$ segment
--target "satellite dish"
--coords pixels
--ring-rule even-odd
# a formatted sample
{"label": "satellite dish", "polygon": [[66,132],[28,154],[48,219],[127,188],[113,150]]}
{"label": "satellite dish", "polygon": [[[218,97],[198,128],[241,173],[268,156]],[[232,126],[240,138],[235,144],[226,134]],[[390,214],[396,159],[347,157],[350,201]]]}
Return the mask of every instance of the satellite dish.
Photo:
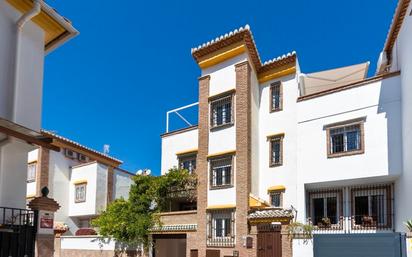
{"label": "satellite dish", "polygon": [[143,171],[141,169],[137,171],[137,175],[142,175],[143,173]]}
{"label": "satellite dish", "polygon": [[151,174],[151,170],[149,169],[148,169],[145,171],[146,175],[150,175]]}

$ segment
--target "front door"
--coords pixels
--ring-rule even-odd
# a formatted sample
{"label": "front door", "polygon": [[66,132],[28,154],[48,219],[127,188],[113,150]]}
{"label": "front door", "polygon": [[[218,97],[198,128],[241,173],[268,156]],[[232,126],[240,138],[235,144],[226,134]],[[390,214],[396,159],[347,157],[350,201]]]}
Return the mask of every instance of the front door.
{"label": "front door", "polygon": [[281,235],[279,229],[272,229],[274,228],[262,231],[259,231],[257,237],[257,256],[260,257],[282,257]]}

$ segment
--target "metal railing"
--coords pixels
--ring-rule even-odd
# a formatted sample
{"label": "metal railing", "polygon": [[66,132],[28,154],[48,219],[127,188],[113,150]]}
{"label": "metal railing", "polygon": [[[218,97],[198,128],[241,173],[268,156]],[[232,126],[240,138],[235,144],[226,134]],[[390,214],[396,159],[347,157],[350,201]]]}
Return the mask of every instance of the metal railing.
{"label": "metal railing", "polygon": [[313,225],[314,233],[368,233],[376,231],[393,231],[394,216],[393,199],[393,184],[377,184],[375,185],[369,185],[353,186],[337,188],[308,190],[307,193],[306,203],[307,223]]}
{"label": "metal railing", "polygon": [[6,207],[0,207],[0,228],[11,228],[15,226],[33,226],[35,225],[36,217],[36,212],[32,210],[14,208]]}
{"label": "metal railing", "polygon": [[195,125],[188,121],[188,119],[183,116],[179,111],[184,111],[182,110],[188,109],[195,106],[199,106],[197,105],[200,103],[197,102],[181,107],[171,110],[167,111],[166,116],[166,133],[169,133],[170,126],[169,121],[170,123],[170,114],[176,114],[186,125],[190,127]]}

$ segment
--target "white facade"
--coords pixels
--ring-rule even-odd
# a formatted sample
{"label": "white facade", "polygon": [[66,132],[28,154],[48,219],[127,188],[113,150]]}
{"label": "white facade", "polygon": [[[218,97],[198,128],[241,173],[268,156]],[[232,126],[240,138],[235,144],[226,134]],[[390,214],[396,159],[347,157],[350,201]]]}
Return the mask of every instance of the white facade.
{"label": "white facade", "polygon": [[[50,191],[49,196],[55,199],[59,203],[60,208],[55,214],[55,220],[56,224],[66,224],[70,227],[66,235],[74,235],[79,228],[90,226],[90,220],[99,215],[101,211],[105,210],[109,196],[108,182],[109,174],[112,174],[112,196],[111,201],[123,197],[127,200],[130,188],[133,182],[132,177],[133,175],[125,171],[115,167],[110,167],[97,161],[82,162],[76,158],[69,158],[65,153],[65,148],[60,152],[49,152],[48,171],[43,171],[38,168],[36,172],[48,172],[48,187]],[[85,184],[86,191],[85,200],[78,203],[75,198],[75,188],[77,184]],[[37,162],[37,167],[41,167],[41,162],[40,158],[41,150],[35,150],[30,152],[27,159],[28,163]],[[38,192],[38,181],[27,183],[27,197],[31,197]],[[113,169],[113,173],[109,173],[109,169]]]}
{"label": "white facade", "polygon": [[[350,233],[405,232],[404,221],[412,218],[412,210],[410,206],[412,175],[412,104],[412,18],[407,15],[394,47],[393,60],[390,73],[374,78],[360,78],[355,81],[341,82],[331,85],[324,91],[315,90],[314,94],[305,94],[305,86],[299,78],[303,75],[296,60],[296,73],[282,76],[260,83],[252,64],[251,87],[251,163],[252,183],[251,193],[267,202],[271,202],[270,190],[282,191],[281,208],[295,210],[297,221],[304,223],[312,222],[320,223],[313,220],[314,206],[314,199],[323,199],[322,205],[317,203],[327,213],[330,207],[325,207],[329,197],[336,199],[336,226],[333,233]],[[202,70],[202,76],[210,75],[209,98],[230,91],[236,88],[235,64],[248,60],[253,63],[247,53],[243,53]],[[162,173],[178,163],[177,153],[196,147],[198,132],[181,130],[162,135]],[[231,151],[236,151],[236,118],[234,124],[222,128],[209,130],[208,147],[208,155],[226,154]],[[335,155],[331,154],[331,127],[342,129],[354,123],[358,124],[358,151]],[[233,181],[233,186],[216,190],[208,187],[207,206],[236,206],[236,191],[243,188],[236,188]],[[269,138],[281,135],[282,161],[280,165],[269,165],[271,152]],[[274,111],[270,111],[271,86],[279,81],[281,85],[282,109]],[[311,256],[312,252],[311,242],[303,244],[303,240],[297,240],[292,244],[297,256]],[[381,220],[370,221],[373,225],[373,229],[361,230],[373,215],[382,216]],[[367,74],[368,63],[363,65],[359,72]],[[316,233],[331,233],[327,231],[317,231],[322,227],[315,224]],[[372,214],[374,208],[379,208],[380,214]],[[328,74],[334,74],[339,77],[339,72],[331,70]],[[233,175],[236,179],[236,169],[234,160]],[[235,91],[233,105],[237,104]],[[410,5],[406,13],[412,12]],[[232,116],[236,117],[235,107]],[[343,144],[348,144],[345,138]]]}
{"label": "white facade", "polygon": [[391,71],[400,70],[401,95],[402,101],[401,106],[402,110],[401,114],[402,124],[402,150],[403,172],[397,183],[397,194],[401,196],[396,202],[397,208],[399,211],[397,214],[399,219],[397,223],[397,227],[403,227],[403,221],[412,219],[412,208],[409,197],[412,193],[411,183],[412,179],[412,126],[412,66],[412,16],[408,15],[412,10],[412,6],[410,3],[405,13],[406,14],[397,39],[394,45],[392,55],[393,57]]}

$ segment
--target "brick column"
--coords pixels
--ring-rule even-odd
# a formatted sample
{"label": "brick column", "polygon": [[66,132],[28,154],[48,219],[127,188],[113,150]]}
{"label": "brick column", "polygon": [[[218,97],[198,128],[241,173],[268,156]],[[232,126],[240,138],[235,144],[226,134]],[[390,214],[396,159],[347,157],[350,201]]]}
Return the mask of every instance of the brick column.
{"label": "brick column", "polygon": [[[53,224],[53,216],[56,211],[60,208],[59,204],[53,199],[47,197],[49,191],[46,186],[41,190],[42,196],[34,198],[28,205],[29,208],[38,212],[38,219],[37,224],[38,224],[36,237],[35,252],[35,257],[53,257],[55,248],[55,240]],[[47,219],[51,219],[51,227],[47,227],[46,224],[42,224],[42,219]]]}
{"label": "brick column", "polygon": [[41,192],[42,188],[50,186],[49,185],[49,169],[50,153],[49,149],[43,148],[45,147],[40,147],[39,150],[39,154],[38,159],[39,161],[38,166],[38,170],[36,176],[36,196],[41,196],[42,194]]}
{"label": "brick column", "polygon": [[253,250],[243,247],[244,237],[248,235],[248,221],[247,217],[249,209],[249,195],[251,191],[251,81],[251,68],[248,62],[246,61],[235,65],[236,77],[236,98],[235,107],[236,112],[235,116],[236,130],[236,165],[235,169],[236,177],[236,248],[239,250],[240,256],[253,256]]}
{"label": "brick column", "polygon": [[[192,247],[199,250],[199,257],[205,257],[206,248],[207,220],[206,214],[207,204],[208,164],[207,159],[209,143],[209,101],[208,103],[209,90],[210,76],[206,76],[199,78],[199,106],[198,129],[198,149],[196,169],[198,181],[197,190],[197,238],[197,244]],[[190,256],[190,251],[188,251],[187,256]]]}
{"label": "brick column", "polygon": [[113,196],[114,178],[114,171],[113,167],[108,167],[108,171],[107,186],[107,204],[111,203],[113,200]]}

